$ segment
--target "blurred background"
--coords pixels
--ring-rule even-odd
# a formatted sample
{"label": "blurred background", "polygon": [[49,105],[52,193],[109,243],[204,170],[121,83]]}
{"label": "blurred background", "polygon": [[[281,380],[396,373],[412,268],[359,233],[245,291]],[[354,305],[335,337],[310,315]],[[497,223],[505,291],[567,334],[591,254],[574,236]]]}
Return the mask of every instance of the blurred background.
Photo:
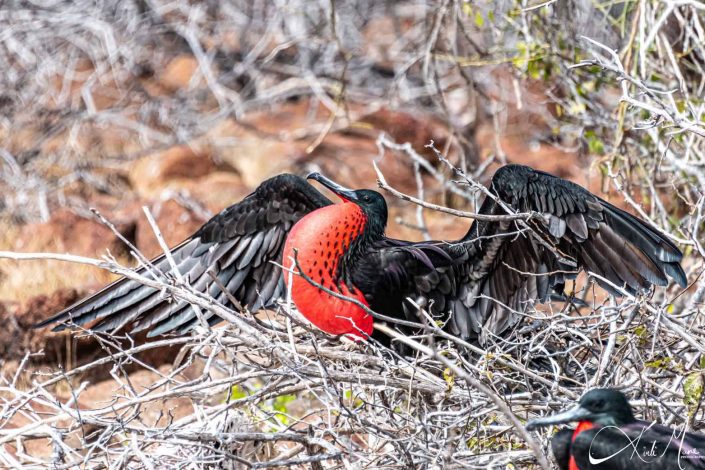
{"label": "blurred background", "polygon": [[[688,217],[703,209],[704,153],[703,71],[705,12],[700,2],[551,0],[545,2],[515,1],[229,0],[104,0],[98,1],[4,0],[0,12],[0,250],[68,253],[96,257],[109,253],[123,263],[134,264],[125,246],[89,209],[95,208],[148,257],[161,252],[141,209],[148,206],[170,245],[185,239],[213,214],[244,197],[266,178],[279,173],[318,170],[350,188],[375,188],[378,180],[371,162],[376,161],[390,184],[401,191],[445,206],[474,210],[475,199],[461,197],[447,181],[458,177],[426,146],[431,143],[456,167],[486,184],[500,164],[521,163],[571,179],[634,213],[636,206],[659,226],[689,243],[686,254],[698,252],[698,223]],[[0,259],[0,365],[10,375],[30,350],[44,352],[29,359],[35,365],[74,367],[102,353],[95,343],[78,346],[68,335],[32,330],[28,326],[110,281],[111,274],[84,266],[48,261],[16,262]],[[388,196],[391,211],[389,236],[451,239],[465,233],[470,222],[415,207]],[[157,365],[173,360],[172,353],[147,358]]]}

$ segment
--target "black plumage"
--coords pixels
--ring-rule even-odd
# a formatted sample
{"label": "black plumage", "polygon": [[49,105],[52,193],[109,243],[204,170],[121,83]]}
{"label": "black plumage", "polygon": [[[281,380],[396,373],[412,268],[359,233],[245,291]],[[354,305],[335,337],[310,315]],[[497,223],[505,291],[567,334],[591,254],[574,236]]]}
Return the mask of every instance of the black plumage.
{"label": "black plumage", "polygon": [[530,421],[527,425],[528,430],[572,422],[579,422],[577,434],[575,428],[564,428],[552,437],[550,446],[560,470],[627,470],[640,468],[658,470],[686,470],[705,469],[705,435],[694,433],[686,433],[681,429],[672,429],[665,426],[636,419],[624,394],[614,389],[595,389],[582,396],[577,406],[562,413]]}
{"label": "black plumage", "polygon": [[566,428],[558,431],[551,439],[551,449],[555,460],[560,470],[568,470],[570,461],[570,448],[573,435],[575,430],[571,428]]}
{"label": "black plumage", "polygon": [[[359,206],[366,216],[366,225],[342,256],[335,275],[336,283],[344,283],[353,291],[359,290],[374,311],[393,317],[416,321],[421,318],[409,298],[443,323],[448,331],[469,340],[483,341],[489,335],[499,335],[515,324],[532,303],[548,300],[552,288],[560,290],[566,279],[574,278],[578,268],[587,269],[626,291],[635,292],[657,285],[666,285],[669,276],[684,287],[687,279],[679,263],[682,256],[678,248],[656,229],[570,182],[520,165],[509,165],[497,170],[489,190],[515,211],[538,212],[543,216],[528,221],[533,233],[516,222],[476,220],[464,238],[454,242],[410,242],[384,237],[388,209],[381,194],[368,190],[348,191],[318,174],[312,177]],[[273,306],[286,292],[281,269],[274,262],[281,263],[283,247],[290,229],[307,214],[333,203],[302,178],[284,174],[265,181],[249,196],[215,216],[191,237],[172,251],[181,273],[197,290],[207,291],[222,303],[231,307],[229,298],[210,277],[212,272],[239,303],[253,311]],[[184,334],[197,324],[196,314],[187,302],[163,299],[158,291],[124,278],[37,325],[59,324],[54,329],[63,329],[68,322],[82,325],[94,321],[93,330],[112,331],[132,323],[134,330],[148,330],[151,336],[172,331]],[[500,215],[507,214],[501,203],[488,197],[480,209],[481,214]],[[170,269],[162,256],[153,262],[162,272]],[[597,280],[609,290],[616,291],[610,284]],[[208,321],[213,324],[220,320],[209,316]]]}
{"label": "black plumage", "polygon": [[[287,234],[293,225],[309,212],[333,203],[304,180],[296,175],[283,174],[267,180],[241,202],[225,209],[205,224],[190,238],[171,250],[175,262],[182,276],[193,286],[202,291],[207,291],[221,303],[233,307],[228,297],[213,280],[209,272],[213,273],[233,297],[253,311],[273,306],[277,299],[286,295],[280,268],[269,261],[281,261],[281,254]],[[37,325],[39,327],[54,323],[60,323],[53,329],[57,332],[68,327],[71,323],[81,325],[96,321],[91,328],[96,331],[107,332],[117,330],[132,322],[134,332],[149,330],[148,337],[168,332],[186,333],[197,324],[196,313],[186,301],[163,299],[159,291],[127,279],[120,279],[88,298],[80,301]],[[163,255],[152,261],[153,265],[163,272],[170,272],[170,265]],[[208,316],[210,324],[218,323],[219,318]],[[141,274],[147,274],[145,269],[140,269]]]}

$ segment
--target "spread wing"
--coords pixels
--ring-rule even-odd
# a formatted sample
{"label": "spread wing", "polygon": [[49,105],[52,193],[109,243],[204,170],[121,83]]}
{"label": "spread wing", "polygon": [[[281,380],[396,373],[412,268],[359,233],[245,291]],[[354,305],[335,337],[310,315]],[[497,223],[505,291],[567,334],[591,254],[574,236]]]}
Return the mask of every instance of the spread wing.
{"label": "spread wing", "polygon": [[[491,190],[505,203],[520,212],[537,212],[544,215],[542,219],[529,221],[533,231],[513,221],[494,221],[476,220],[465,237],[455,243],[435,242],[412,243],[388,240],[362,263],[355,283],[364,287],[373,310],[383,313],[395,312],[398,317],[418,321],[418,309],[403,299],[409,297],[435,317],[446,322],[447,330],[466,339],[483,341],[491,334],[499,335],[517,322],[532,303],[548,300],[552,289],[562,292],[564,280],[575,277],[580,269],[588,270],[633,293],[654,285],[667,285],[669,276],[684,287],[687,279],[679,263],[683,254],[662,234],[644,222],[601,199],[574,183],[523,166],[509,165],[498,170],[493,179]],[[506,211],[494,199],[487,197],[480,210],[481,214],[506,215]],[[364,284],[375,272],[375,285]],[[607,290],[614,291],[608,284],[598,280]],[[404,312],[398,311],[400,302]]]}
{"label": "spread wing", "polygon": [[[207,292],[221,303],[233,307],[227,295],[213,279],[213,275],[240,304],[254,311],[271,306],[286,291],[280,267],[269,261],[281,262],[282,252],[288,232],[295,223],[308,213],[333,203],[303,179],[292,174],[283,174],[265,181],[251,194],[238,203],[229,207],[211,219],[190,238],[171,251],[180,273],[191,286],[202,292]],[[114,331],[133,323],[133,332],[149,329],[149,337],[172,331],[183,333],[193,328],[199,320],[190,304],[182,300],[164,298],[159,291],[124,277],[88,298],[80,301],[35,326],[40,327],[56,323],[55,331],[63,330],[73,324],[83,325],[95,321],[91,329],[97,331]],[[172,271],[168,262],[163,255],[151,261],[153,265],[164,273]],[[204,311],[209,324],[217,323],[220,319]],[[139,269],[140,274],[147,275],[144,269]]]}
{"label": "spread wing", "polygon": [[[508,165],[496,171],[490,190],[518,212],[537,212],[543,215],[542,220],[529,221],[533,234],[516,222],[476,220],[463,241],[472,245],[468,283],[464,283],[454,307],[455,326],[460,334],[469,337],[500,333],[516,323],[531,302],[547,300],[552,287],[562,290],[563,282],[576,276],[578,270],[587,270],[632,293],[646,289],[653,285],[666,286],[670,276],[681,286],[686,286],[686,276],[680,264],[682,253],[667,237],[645,222],[599,198],[578,185],[549,174],[518,165]],[[483,214],[507,214],[493,198],[487,198],[479,211]],[[597,278],[597,282],[610,292],[618,294],[610,285]]]}

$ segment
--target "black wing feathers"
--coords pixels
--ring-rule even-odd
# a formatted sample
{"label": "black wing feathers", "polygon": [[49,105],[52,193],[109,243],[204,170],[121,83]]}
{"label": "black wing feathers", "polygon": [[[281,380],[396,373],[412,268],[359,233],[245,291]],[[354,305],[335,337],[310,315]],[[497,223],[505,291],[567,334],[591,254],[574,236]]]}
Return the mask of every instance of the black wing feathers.
{"label": "black wing feathers", "polygon": [[[490,189],[504,203],[521,212],[538,212],[544,219],[529,221],[534,233],[512,221],[476,221],[463,239],[457,243],[434,242],[397,242],[375,247],[376,253],[360,264],[360,272],[356,279],[370,292],[371,308],[381,312],[398,311],[398,304],[402,303],[404,318],[419,321],[418,310],[405,300],[409,296],[433,316],[444,319],[448,330],[467,339],[485,341],[489,335],[499,335],[517,323],[533,303],[548,301],[554,289],[562,293],[565,280],[574,279],[580,269],[586,269],[605,279],[597,281],[611,292],[619,293],[610,283],[633,293],[655,285],[666,285],[669,276],[685,286],[685,275],[679,263],[682,257],[677,247],[655,229],[571,182],[523,166],[507,165],[496,172]],[[500,203],[487,197],[479,211],[483,214],[505,215],[506,211]],[[375,285],[366,286],[367,279],[375,279]],[[434,251],[443,251],[447,257],[439,257]],[[398,292],[392,303],[389,292]]]}
{"label": "black wing feathers", "polygon": [[[475,251],[473,270],[477,274],[484,274],[479,286],[469,283],[463,290],[455,306],[457,315],[471,315],[470,321],[459,321],[458,332],[466,336],[498,334],[515,323],[533,300],[546,300],[551,287],[560,286],[567,279],[574,278],[578,269],[586,269],[610,282],[605,282],[598,278],[598,282],[609,291],[619,294],[610,283],[631,293],[656,285],[667,285],[669,276],[682,286],[686,286],[686,277],[679,263],[683,256],[676,246],[662,234],[642,221],[603,200],[576,184],[524,166],[508,165],[496,171],[490,190],[516,211],[542,213],[543,221],[529,221],[533,229],[556,250],[550,250],[527,232],[511,237],[503,236],[522,229],[516,223],[476,221],[464,239]],[[506,214],[505,210],[494,200],[488,197],[479,212],[486,214]],[[492,241],[492,237],[501,237],[502,243]]]}
{"label": "black wing feathers", "polygon": [[[457,242],[410,242],[384,238],[372,240],[343,273],[342,281],[363,293],[374,311],[419,322],[419,311],[408,298],[427,310],[433,317],[443,321],[450,332],[467,339],[483,341],[514,326],[533,303],[547,301],[553,289],[562,292],[565,281],[575,277],[580,268],[592,272],[603,287],[617,294],[622,289],[634,293],[656,285],[667,285],[669,276],[684,287],[687,279],[679,263],[683,256],[676,246],[655,228],[601,199],[574,183],[520,165],[508,165],[496,171],[490,190],[515,211],[540,213],[541,217],[529,220],[530,230],[515,221],[475,221],[465,237]],[[307,213],[332,203],[302,178],[291,175],[280,175],[264,182],[244,200],[222,211],[172,252],[181,275],[198,291],[206,292],[227,306],[231,302],[219,283],[241,304],[254,311],[271,305],[285,293],[281,269],[269,261],[280,261],[289,229]],[[92,321],[94,330],[112,331],[133,323],[135,331],[149,330],[151,336],[171,331],[184,333],[199,322],[193,307],[186,302],[163,297],[161,292],[124,278],[37,325],[59,323],[57,330],[65,328],[64,323],[86,324]],[[488,196],[479,211],[483,214],[506,215],[502,204]],[[169,272],[171,268],[163,256],[152,261],[159,271]],[[219,319],[204,311],[206,321],[216,323]]]}
{"label": "black wing feathers", "polygon": [[[575,183],[527,167],[516,165],[507,165],[497,171],[493,179],[491,188],[501,199],[519,211],[534,211],[544,213],[550,220],[545,228],[556,238],[567,236],[576,241],[583,241],[589,238],[589,231],[603,229],[605,225],[614,233],[637,248],[656,264],[671,263],[677,264],[683,257],[678,248],[663,235],[643,221],[601,199]],[[684,276],[674,277],[679,282],[683,281]],[[563,227],[554,232],[553,227]]]}
{"label": "black wing feathers", "polygon": [[[280,268],[268,261],[280,261],[287,234],[291,227],[306,214],[332,203],[303,179],[295,175],[283,174],[263,182],[255,191],[240,202],[224,210],[209,221],[190,238],[171,251],[181,276],[196,290],[208,293],[225,305],[230,305],[228,297],[213,280],[213,275],[240,304],[254,311],[271,305],[284,294],[284,284]],[[164,298],[161,292],[137,282],[122,278],[87,299],[81,301],[37,325],[39,327],[60,322],[53,330],[64,330],[69,322],[81,325],[98,320],[92,327],[95,331],[115,331],[129,324],[134,324],[133,331],[149,330],[149,337],[172,331],[184,333],[196,325],[198,318],[191,305],[185,301]],[[164,274],[172,270],[164,255],[151,262]],[[205,317],[212,325],[220,320],[204,311]],[[145,269],[139,269],[140,274],[148,275]]]}

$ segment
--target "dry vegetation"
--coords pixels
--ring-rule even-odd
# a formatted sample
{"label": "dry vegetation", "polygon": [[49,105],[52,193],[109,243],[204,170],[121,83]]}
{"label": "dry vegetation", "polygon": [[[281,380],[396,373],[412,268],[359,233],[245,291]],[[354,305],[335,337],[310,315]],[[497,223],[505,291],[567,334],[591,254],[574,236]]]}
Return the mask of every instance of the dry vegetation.
{"label": "dry vegetation", "polygon": [[[705,8],[699,0],[630,0],[600,4],[584,0],[471,2],[330,0],[285,2],[156,0],[48,1],[0,2],[0,250],[0,312],[6,320],[0,350],[0,465],[30,468],[549,468],[548,433],[528,434],[520,423],[567,405],[591,386],[617,386],[631,397],[641,417],[704,433],[705,291],[703,234],[705,211]],[[574,287],[590,308],[556,304],[538,307],[517,330],[482,349],[448,338],[417,337],[407,341],[417,355],[403,358],[377,345],[342,341],[310,329],[290,306],[256,316],[228,310],[170,277],[141,280],[227,318],[228,326],[202,330],[192,336],[146,339],[29,331],[32,322],[64,306],[78,295],[101,286],[112,274],[138,275],[121,266],[134,261],[117,237],[119,233],[149,257],[161,251],[140,207],[148,206],[169,243],[177,243],[213,213],[244,195],[267,175],[318,168],[351,186],[372,187],[377,179],[373,159],[391,187],[424,201],[471,212],[482,195],[477,189],[501,163],[525,163],[575,180],[660,227],[683,249],[690,288],[661,288],[640,297],[609,298],[587,278]],[[466,221],[401,201],[389,193],[395,236],[453,239],[467,230]],[[115,224],[114,230],[95,220],[94,207]],[[71,255],[23,255],[19,252],[57,252]]]}

